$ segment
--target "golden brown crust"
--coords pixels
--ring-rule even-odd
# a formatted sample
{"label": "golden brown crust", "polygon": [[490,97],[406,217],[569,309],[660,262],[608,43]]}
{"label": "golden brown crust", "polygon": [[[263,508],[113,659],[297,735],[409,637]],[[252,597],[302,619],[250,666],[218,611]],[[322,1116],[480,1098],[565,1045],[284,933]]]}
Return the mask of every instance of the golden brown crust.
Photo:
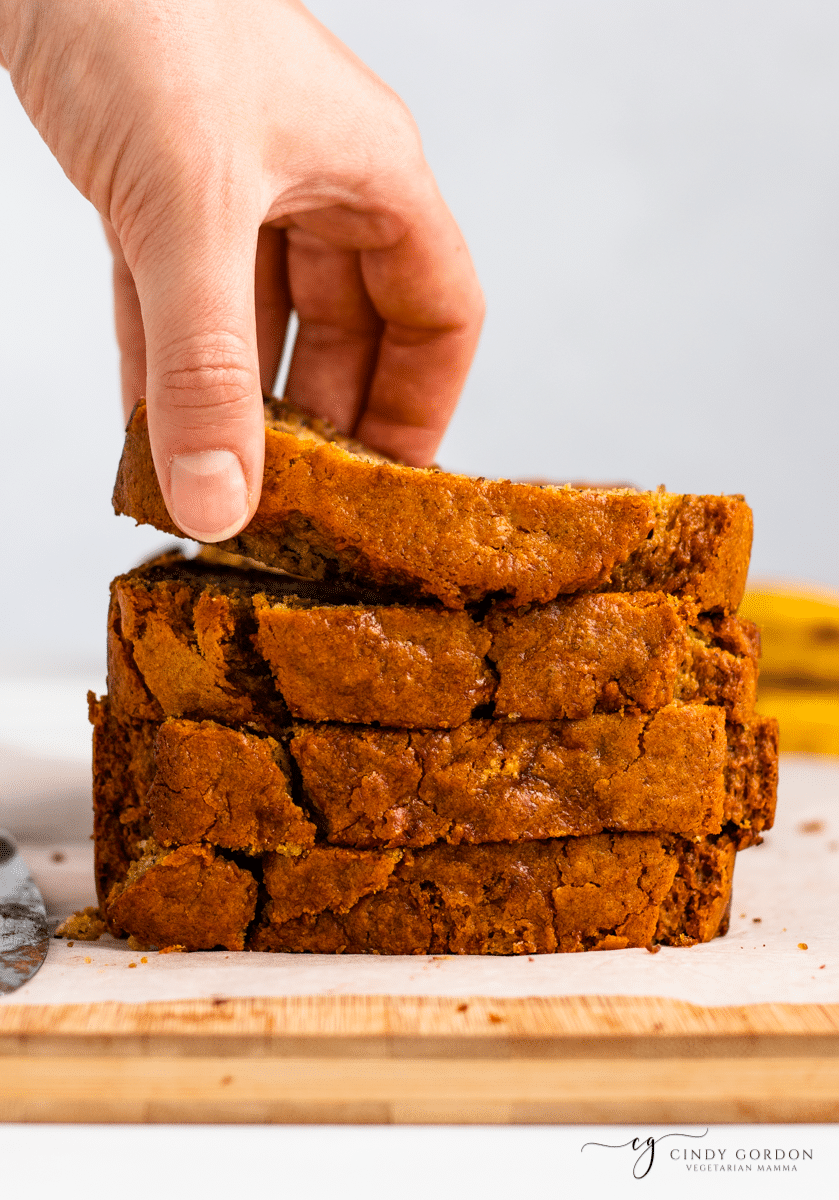
{"label": "golden brown crust", "polygon": [[387,851],[377,854],[351,849],[317,846],[295,858],[286,855],[266,854],[263,859],[264,883],[272,901],[273,920],[280,922],[294,919],[305,914],[314,915],[327,909],[339,913],[347,912],[363,897],[383,890],[401,857],[400,851]]}
{"label": "golden brown crust", "polygon": [[[257,909],[257,887],[250,871],[226,860],[205,844],[162,849],[150,834],[155,804],[141,794],[154,769],[149,755],[156,723],[148,722],[126,729],[109,714],[107,700],[92,703],[97,749],[97,854],[106,873],[103,914],[112,933],[128,934],[144,945],[241,948],[248,927],[252,949],[413,953],[504,953],[615,948],[648,944],[651,939],[683,945],[710,938],[723,929],[738,831],[688,841],[668,834],[625,833],[462,846],[435,845],[425,849],[357,849],[319,844],[299,853],[270,853],[241,861],[262,869],[269,899]],[[181,747],[216,732],[261,743],[247,758],[259,760],[276,782],[277,761],[270,752],[272,740],[184,721],[167,721],[158,731],[169,730]],[[750,738],[770,777],[774,769],[772,723],[763,720],[751,734],[734,733],[737,778],[751,776],[744,754]],[[205,769],[202,744],[173,766],[185,776],[183,819],[191,820],[192,789]],[[746,786],[740,801],[746,836],[752,836],[756,817],[743,807],[762,799]],[[263,782],[249,767],[246,773],[257,807]],[[211,771],[210,790],[226,777],[228,763]],[[232,790],[243,803],[246,789],[238,790],[234,772]],[[227,738],[211,739],[218,750],[226,747]],[[189,760],[199,771],[190,779]]]}
{"label": "golden brown crust", "polygon": [[414,728],[449,728],[461,724],[476,712],[538,720],[586,717],[597,711],[652,710],[677,700],[724,705],[731,721],[748,721],[754,706],[757,648],[749,625],[729,616],[698,616],[694,604],[659,593],[587,594],[517,609],[496,605],[474,616],[429,605],[343,603],[291,594],[288,580],[270,589],[270,579],[262,574],[167,560],[164,566],[152,563],[113,581],[109,627],[109,684],[113,710],[126,719],[185,716],[248,724],[275,733],[292,717]]}
{"label": "golden brown crust", "polygon": [[251,873],[216,854],[207,846],[189,845],[162,851],[151,846],[145,859],[136,864],[123,885],[114,888],[106,904],[106,914],[109,926],[132,936],[145,945],[163,947],[178,945],[188,950],[211,949],[220,946],[230,950],[244,949],[245,932],[255,917],[257,885]]}
{"label": "golden brown crust", "polygon": [[[360,450],[323,428],[309,428],[289,406],[274,402],[267,407],[265,466],[261,502],[248,528],[222,547],[309,578],[345,576],[433,596],[454,609],[501,593],[518,603],[547,602],[561,593],[598,590],[676,590],[695,598],[702,609],[735,609],[742,595],[750,547],[751,515],[740,497],[685,497],[625,490],[587,490],[486,480],[402,466]],[[138,405],[129,425],[113,498],[116,511],[171,533],[178,533],[164,505],[151,458],[145,404]]]}
{"label": "golden brown crust", "polygon": [[154,772],[153,748],[158,724],[150,721],[122,722],[114,716],[109,697],[97,700],[91,692],[88,696],[90,721],[93,725],[93,764],[94,868],[98,900],[106,919],[105,902],[114,884],[124,879],[131,863],[141,857],[144,844],[151,834],[146,797]]}

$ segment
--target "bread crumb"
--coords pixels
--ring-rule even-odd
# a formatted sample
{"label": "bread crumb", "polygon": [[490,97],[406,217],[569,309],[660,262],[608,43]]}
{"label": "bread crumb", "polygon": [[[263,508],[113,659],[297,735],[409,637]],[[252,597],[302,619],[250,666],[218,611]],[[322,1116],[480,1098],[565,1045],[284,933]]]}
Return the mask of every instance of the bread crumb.
{"label": "bread crumb", "polygon": [[825,828],[825,821],[818,820],[802,821],[798,827],[798,831],[802,834],[817,834],[823,832]]}
{"label": "bread crumb", "polygon": [[140,963],[147,964],[148,962],[148,958],[146,957],[142,957],[140,961],[142,962]]}
{"label": "bread crumb", "polygon": [[66,861],[66,855],[62,852],[56,851],[51,854],[50,858],[52,862],[56,863],[60,863]]}
{"label": "bread crumb", "polygon": [[651,943],[646,946],[647,951],[651,954],[657,954],[661,949],[661,945]]}
{"label": "bread crumb", "polygon": [[90,956],[86,956],[84,960],[86,964],[91,964],[92,960]]}
{"label": "bread crumb", "polygon": [[186,947],[181,944],[174,944],[169,946],[161,947],[159,951],[160,954],[179,953],[186,953]]}
{"label": "bread crumb", "polygon": [[137,963],[135,962],[130,962],[128,965],[129,968],[135,968],[137,967]]}
{"label": "bread crumb", "polygon": [[826,968],[826,964],[821,964],[819,968],[817,969],[824,969]]}
{"label": "bread crumb", "polygon": [[753,923],[761,923],[762,919],[759,917],[756,917],[752,918]]}
{"label": "bread crumb", "polygon": [[798,948],[803,950],[807,950],[808,948],[808,944],[803,942],[799,942],[798,944]]}
{"label": "bread crumb", "polygon": [[70,940],[67,944],[68,948],[70,948],[74,946],[74,941]]}
{"label": "bread crumb", "polygon": [[82,941],[96,941],[106,932],[106,926],[99,908],[90,906],[75,913],[60,924],[55,931],[54,938],[61,938],[68,937]]}

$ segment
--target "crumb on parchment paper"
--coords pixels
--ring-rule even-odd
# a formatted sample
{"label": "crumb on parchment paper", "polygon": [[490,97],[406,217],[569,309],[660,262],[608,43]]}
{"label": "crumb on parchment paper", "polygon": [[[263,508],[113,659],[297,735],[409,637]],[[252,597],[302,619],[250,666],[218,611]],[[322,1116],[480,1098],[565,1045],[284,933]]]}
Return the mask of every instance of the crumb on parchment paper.
{"label": "crumb on parchment paper", "polygon": [[[56,929],[54,934],[54,938],[70,938],[81,941],[96,941],[106,932],[106,926],[99,908],[90,906],[75,913],[60,924]],[[72,941],[68,944],[73,945]]]}

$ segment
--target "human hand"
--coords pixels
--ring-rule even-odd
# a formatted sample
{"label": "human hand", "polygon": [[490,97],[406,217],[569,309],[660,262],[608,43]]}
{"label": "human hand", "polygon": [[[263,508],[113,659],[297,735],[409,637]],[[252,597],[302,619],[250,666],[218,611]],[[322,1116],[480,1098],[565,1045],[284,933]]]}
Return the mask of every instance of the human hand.
{"label": "human hand", "polygon": [[296,0],[67,0],[0,0],[0,50],[25,109],[72,182],[99,210],[114,256],[115,311],[126,416],[145,393],[155,466],[170,515],[183,532],[205,542],[223,540],[246,526],[259,501],[264,451],[262,396],[276,376],[290,310],[300,319],[286,392],[290,399],[378,449],[416,466],[430,463],[456,403],[475,350],[484,304],[467,248],[424,159],[415,124],[398,98]]}

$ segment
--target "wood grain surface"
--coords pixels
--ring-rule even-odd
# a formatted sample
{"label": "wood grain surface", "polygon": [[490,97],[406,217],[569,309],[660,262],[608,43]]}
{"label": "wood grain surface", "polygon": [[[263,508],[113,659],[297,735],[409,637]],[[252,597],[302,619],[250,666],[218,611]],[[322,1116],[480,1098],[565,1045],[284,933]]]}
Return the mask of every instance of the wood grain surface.
{"label": "wood grain surface", "polygon": [[708,1008],[656,997],[589,997],[512,999],[369,996],[311,996],[131,1004],[0,1006],[0,1121],[300,1123],[633,1123],[810,1122],[839,1120],[839,1005],[762,1005]]}

